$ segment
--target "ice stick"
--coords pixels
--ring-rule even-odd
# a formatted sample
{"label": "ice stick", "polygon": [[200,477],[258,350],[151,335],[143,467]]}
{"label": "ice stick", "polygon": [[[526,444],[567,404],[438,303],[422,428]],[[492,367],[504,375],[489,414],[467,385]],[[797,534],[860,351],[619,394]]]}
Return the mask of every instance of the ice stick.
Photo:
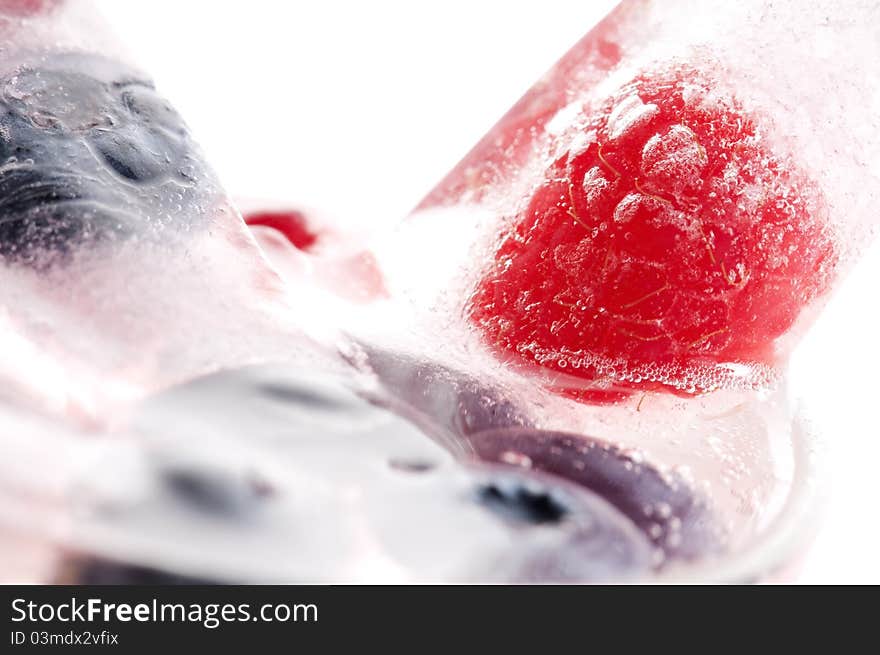
{"label": "ice stick", "polygon": [[[541,372],[559,392],[590,402],[616,402],[651,389],[691,396],[723,387],[749,388],[769,385],[836,283],[876,230],[875,207],[880,191],[880,139],[876,124],[880,31],[875,3],[854,1],[832,9],[819,2],[707,2],[626,0],[574,46],[499,122],[421,203],[412,220],[431,220],[449,240],[470,240],[466,278],[458,308],[496,356],[516,368]],[[476,238],[462,226],[481,216]]]}

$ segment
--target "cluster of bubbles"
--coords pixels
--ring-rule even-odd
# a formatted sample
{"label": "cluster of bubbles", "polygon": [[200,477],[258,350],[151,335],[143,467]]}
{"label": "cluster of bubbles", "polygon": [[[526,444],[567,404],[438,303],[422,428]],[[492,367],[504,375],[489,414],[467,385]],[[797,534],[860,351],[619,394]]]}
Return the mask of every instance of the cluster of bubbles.
{"label": "cluster of bubbles", "polygon": [[708,392],[720,389],[744,391],[760,389],[773,389],[778,383],[781,374],[776,368],[757,362],[739,363],[733,362],[718,364],[690,364],[686,366],[654,362],[634,363],[620,358],[614,359],[588,352],[546,351],[531,344],[524,347],[524,352],[528,352],[539,366],[552,366],[559,369],[588,369],[595,379],[585,380],[572,377],[565,380],[566,387],[576,388],[600,385],[613,386],[615,382],[637,385],[646,382],[655,383],[691,394]]}

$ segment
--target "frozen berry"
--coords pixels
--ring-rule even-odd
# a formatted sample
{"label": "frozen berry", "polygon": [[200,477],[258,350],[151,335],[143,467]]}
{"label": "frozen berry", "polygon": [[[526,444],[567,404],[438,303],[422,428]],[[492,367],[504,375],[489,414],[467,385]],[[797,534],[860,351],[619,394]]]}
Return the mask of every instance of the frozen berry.
{"label": "frozen berry", "polygon": [[[109,532],[123,529],[128,538],[177,545],[175,560],[165,573],[211,579],[221,570],[237,583],[267,579],[305,582],[358,580],[383,581],[392,569],[400,580],[446,582],[573,582],[633,580],[650,575],[656,566],[651,542],[626,515],[596,492],[545,472],[454,457],[413,424],[360,396],[358,377],[330,375],[324,370],[271,366],[227,371],[197,379],[152,398],[142,406],[132,426],[143,434],[153,434],[175,420],[174,432],[156,440],[120,479],[143,494],[117,496],[101,486],[95,517]],[[376,571],[373,559],[363,560],[364,537],[387,565]],[[155,549],[127,564],[151,567],[158,565],[149,556]],[[124,576],[132,571],[99,568],[98,573]],[[101,559],[114,559],[111,538],[108,546]]]}
{"label": "frozen berry", "polygon": [[612,445],[579,435],[525,428],[491,430],[470,435],[467,440],[474,454],[481,460],[548,473],[568,480],[596,494],[628,517],[667,558],[693,558],[718,550],[721,534],[708,505],[681,476],[668,472],[662,472],[636,455],[626,453]]}
{"label": "frozen berry", "polygon": [[[194,180],[206,171],[180,116],[159,96],[149,82],[124,65],[93,55],[65,52],[23,66],[0,81],[0,160],[6,162],[0,173],[0,259],[41,268],[67,260],[74,247],[134,235],[153,236],[166,221],[189,222],[198,214],[179,210],[188,204],[204,200]],[[157,189],[173,181],[176,194],[157,195]]]}
{"label": "frozen berry", "polygon": [[285,281],[296,284],[309,280],[351,302],[366,303],[387,295],[384,278],[374,254],[365,248],[357,236],[346,234],[330,221],[312,212],[289,208],[263,208],[246,200],[239,203],[246,224],[265,253]]}
{"label": "frozen berry", "polygon": [[670,389],[686,393],[700,393],[731,381],[723,377],[731,362],[762,371],[777,364],[776,340],[790,329],[804,307],[826,291],[837,259],[821,195],[793,163],[775,154],[762,130],[761,118],[746,111],[738,100],[715,85],[710,76],[682,65],[635,76],[599,108],[584,107],[581,118],[559,137],[558,154],[516,216],[470,300],[468,313],[492,347],[499,353],[568,377],[556,385],[562,391],[589,401],[616,401],[632,390]]}
{"label": "frozen berry", "polygon": [[266,211],[258,211],[245,213],[244,218],[246,223],[251,226],[257,225],[273,228],[282,234],[296,248],[303,251],[310,251],[315,245],[319,238],[319,234],[317,228],[309,223],[306,217],[300,210],[280,210],[274,211],[268,210]]}

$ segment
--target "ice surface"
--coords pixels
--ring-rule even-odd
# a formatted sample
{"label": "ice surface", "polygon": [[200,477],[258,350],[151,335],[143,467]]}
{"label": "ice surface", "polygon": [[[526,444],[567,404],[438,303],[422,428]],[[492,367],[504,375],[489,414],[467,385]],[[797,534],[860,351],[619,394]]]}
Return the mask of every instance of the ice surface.
{"label": "ice surface", "polygon": [[[684,262],[719,250],[737,229],[753,235],[772,290],[784,289],[789,268],[812,260],[783,223],[804,212],[828,224],[840,248],[841,275],[871,232],[878,187],[877,72],[864,64],[878,59],[877,7],[857,0],[833,15],[819,3],[625,2],[551,70],[398,229],[366,248],[306,253],[267,225],[246,228],[176,112],[92,19],[86,2],[46,3],[48,11],[22,17],[0,3],[0,157],[0,523],[5,578],[21,580],[195,580],[263,582],[560,581],[632,580],[668,576],[739,554],[773,525],[803,467],[794,455],[799,437],[778,358],[772,365],[737,356],[710,362],[735,337],[724,334],[726,298],[757,277],[742,251],[711,270],[708,288],[672,299],[655,241],[632,239],[618,250],[596,250],[614,232],[623,240],[650,229],[669,237],[669,251]],[[577,239],[560,229],[547,249],[501,260],[501,267],[563,275],[573,283],[551,297],[563,310],[544,326],[554,336],[601,322],[609,306],[623,312],[642,343],[670,336],[662,317],[678,301],[677,339],[708,360],[682,369],[647,357],[637,365],[592,347],[548,348],[536,339],[517,345],[542,366],[530,368],[497,356],[467,318],[467,304],[498,250],[527,237],[531,223],[517,220],[540,188]],[[679,121],[645,134],[664,107],[636,94],[638,75],[672,63],[701,70],[676,88],[692,112],[743,109],[753,123],[715,122],[731,150],[766,147],[767,161],[731,156],[720,168],[697,131]],[[709,170],[717,197],[736,190],[729,221],[707,235],[687,203]],[[820,306],[822,293],[795,284],[791,296],[814,305],[778,319],[772,353],[785,355]],[[616,302],[593,306],[582,282],[593,266],[624,261],[617,278],[589,289]],[[627,169],[602,143],[638,143]],[[749,297],[754,317],[774,315],[772,293]],[[544,299],[526,291],[511,302],[536,317]],[[773,230],[760,221],[769,189],[777,195]],[[578,394],[606,394],[607,404],[578,402]],[[646,383],[661,383],[677,392],[638,391]],[[797,171],[777,187],[776,166]],[[597,107],[608,108],[605,125],[590,119]],[[579,211],[607,206],[607,215],[580,216]],[[644,284],[646,293],[623,297],[633,285]],[[592,367],[599,376],[585,384],[582,372]],[[577,167],[578,187],[564,185]],[[565,157],[579,164],[553,169]]]}
{"label": "ice surface", "polygon": [[[575,485],[539,473],[479,464],[461,464],[409,423],[355,396],[345,381],[311,372],[279,367],[252,369],[208,377],[152,399],[120,433],[82,442],[74,434],[52,433],[57,448],[80,455],[40,463],[55,479],[50,488],[26,477],[4,475],[9,496],[50,504],[54,494],[69,508],[49,506],[43,519],[5,526],[17,538],[50,539],[61,545],[77,567],[86,562],[95,576],[95,559],[213,580],[262,582],[583,581],[626,578],[642,574],[656,566],[652,548],[638,527],[604,500]],[[23,437],[4,443],[40,460],[33,445]]]}

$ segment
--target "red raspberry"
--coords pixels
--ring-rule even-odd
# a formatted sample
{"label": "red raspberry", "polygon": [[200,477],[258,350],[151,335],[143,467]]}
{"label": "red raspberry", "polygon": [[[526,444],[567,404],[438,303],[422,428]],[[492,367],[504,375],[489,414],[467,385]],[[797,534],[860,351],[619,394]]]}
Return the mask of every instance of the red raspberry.
{"label": "red raspberry", "polygon": [[667,389],[687,393],[703,392],[733,380],[731,363],[774,366],[777,362],[776,340],[788,331],[804,307],[827,289],[837,256],[820,195],[800,172],[769,149],[758,117],[747,114],[736,99],[720,91],[706,76],[684,66],[638,76],[554,144],[571,143],[545,171],[544,179],[517,214],[469,303],[469,316],[497,351],[582,380],[556,383],[560,390],[588,401],[615,401],[634,390]]}
{"label": "red raspberry", "polygon": [[318,230],[307,221],[306,217],[302,212],[295,210],[282,210],[270,211],[257,211],[244,214],[245,223],[250,226],[258,225],[272,228],[282,233],[289,242],[299,250],[307,252],[314,247],[319,238]]}
{"label": "red raspberry", "polygon": [[[309,280],[352,302],[366,303],[388,295],[380,268],[373,254],[360,243],[343,234],[321,217],[295,209],[264,209],[256,207],[252,202],[244,201],[242,211],[243,218],[248,226],[257,228],[253,233],[264,252],[285,280],[298,283]],[[264,233],[258,228],[271,228]],[[297,250],[291,250],[287,243]]]}

